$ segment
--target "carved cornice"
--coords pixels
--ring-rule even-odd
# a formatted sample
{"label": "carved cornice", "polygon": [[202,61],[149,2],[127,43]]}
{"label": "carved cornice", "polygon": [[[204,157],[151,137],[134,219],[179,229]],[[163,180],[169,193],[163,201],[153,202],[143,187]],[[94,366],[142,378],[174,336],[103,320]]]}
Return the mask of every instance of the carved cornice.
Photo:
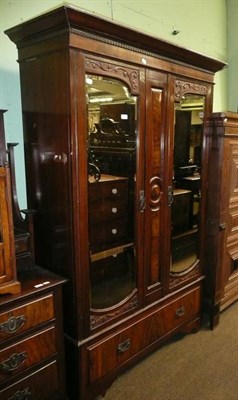
{"label": "carved cornice", "polygon": [[43,42],[41,41],[49,40],[66,35],[67,37],[69,34],[69,28],[67,27],[61,29],[49,32],[43,32],[40,34],[36,36],[24,39],[24,40],[17,42],[16,42],[18,50],[19,49],[24,48],[24,47],[32,45],[36,43]]}
{"label": "carved cornice", "polygon": [[200,85],[195,83],[187,82],[179,80],[176,80],[175,83],[175,101],[180,101],[184,95],[188,93],[191,94],[195,94],[205,96],[207,93],[207,87],[203,85]]}
{"label": "carved cornice", "polygon": [[164,60],[174,60],[177,64],[190,65],[197,69],[201,69],[213,73],[222,69],[226,64],[225,62],[212,58],[182,47],[175,44],[130,28],[125,25],[121,25],[112,20],[97,16],[93,13],[82,12],[74,7],[68,5],[64,5],[48,12],[7,30],[5,32],[14,43],[19,47],[38,41],[40,37],[46,39],[57,35],[59,31],[65,30],[68,35],[71,33],[90,38],[119,47],[155,57]]}

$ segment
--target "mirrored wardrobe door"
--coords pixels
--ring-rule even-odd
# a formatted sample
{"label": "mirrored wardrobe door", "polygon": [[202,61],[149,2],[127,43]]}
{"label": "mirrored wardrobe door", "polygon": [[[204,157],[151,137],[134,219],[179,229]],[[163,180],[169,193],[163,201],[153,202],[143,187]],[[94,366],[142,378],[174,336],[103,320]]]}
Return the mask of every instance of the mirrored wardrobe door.
{"label": "mirrored wardrobe door", "polygon": [[171,190],[172,201],[171,202],[171,263],[170,272],[177,274],[183,274],[187,272],[196,265],[199,259],[200,247],[200,219],[202,196],[201,184],[202,178],[203,123],[205,107],[205,97],[199,85],[194,85],[194,93],[185,93],[175,102],[174,117],[173,159],[173,180]]}
{"label": "mirrored wardrobe door", "polygon": [[85,81],[87,101],[88,127],[88,206],[90,261],[91,310],[102,310],[114,308],[124,302],[136,292],[137,284],[137,272],[135,252],[135,226],[136,164],[137,155],[136,151],[137,139],[137,96],[132,95],[130,87],[127,83],[113,76],[87,73]]}

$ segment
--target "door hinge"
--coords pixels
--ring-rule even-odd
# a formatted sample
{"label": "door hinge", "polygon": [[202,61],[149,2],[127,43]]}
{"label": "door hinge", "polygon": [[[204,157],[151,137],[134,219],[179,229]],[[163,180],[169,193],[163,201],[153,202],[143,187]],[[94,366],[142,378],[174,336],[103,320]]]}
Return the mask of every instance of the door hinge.
{"label": "door hinge", "polygon": [[139,211],[142,212],[145,210],[146,206],[145,195],[144,190],[140,190],[139,195]]}
{"label": "door hinge", "polygon": [[173,188],[172,186],[168,186],[168,206],[171,207],[173,202],[174,195]]}

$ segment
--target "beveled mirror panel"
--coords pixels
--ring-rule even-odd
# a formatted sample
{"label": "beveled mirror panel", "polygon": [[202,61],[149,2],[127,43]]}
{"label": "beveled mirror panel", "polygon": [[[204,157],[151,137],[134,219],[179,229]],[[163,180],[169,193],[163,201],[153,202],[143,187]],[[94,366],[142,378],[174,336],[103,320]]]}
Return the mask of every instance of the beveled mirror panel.
{"label": "beveled mirror panel", "polygon": [[171,228],[172,232],[171,255],[171,272],[176,273],[183,273],[195,264],[198,259],[199,253],[199,225],[201,197],[201,179],[202,170],[201,166],[202,158],[202,140],[205,97],[200,95],[192,94],[186,94],[181,97],[181,101],[175,104],[174,150],[173,163],[174,171],[173,188],[172,219]]}
{"label": "beveled mirror panel", "polygon": [[103,309],[112,307],[120,303],[128,297],[136,287],[137,277],[135,257],[134,218],[136,153],[136,142],[137,98],[131,95],[128,86],[118,79],[95,75],[86,75],[86,86],[88,113],[88,193],[90,257],[91,303],[91,309]]}

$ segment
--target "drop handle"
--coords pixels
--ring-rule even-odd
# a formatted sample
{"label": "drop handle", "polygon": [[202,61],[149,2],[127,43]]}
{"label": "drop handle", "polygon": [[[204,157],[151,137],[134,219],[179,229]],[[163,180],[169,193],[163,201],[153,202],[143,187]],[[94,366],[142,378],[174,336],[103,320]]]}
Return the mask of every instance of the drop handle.
{"label": "drop handle", "polygon": [[9,398],[7,399],[9,400],[30,400],[31,398],[31,392],[29,387],[27,388],[16,392]]}
{"label": "drop handle", "polygon": [[118,353],[120,354],[126,352],[130,347],[130,343],[131,345],[130,339],[128,339],[118,345],[117,348]]}
{"label": "drop handle", "polygon": [[185,313],[185,307],[183,306],[179,307],[181,308],[176,309],[175,315],[177,319],[178,318],[182,317]]}
{"label": "drop handle", "polygon": [[10,316],[8,320],[0,324],[0,332],[2,332],[10,334],[14,334],[19,329],[23,326],[26,321],[26,319],[24,315],[21,315],[16,317],[14,316]]}
{"label": "drop handle", "polygon": [[11,372],[18,369],[24,362],[25,361],[27,357],[27,354],[24,350],[24,352],[12,354],[9,358],[5,360],[0,363],[0,370],[2,370],[6,372]]}

